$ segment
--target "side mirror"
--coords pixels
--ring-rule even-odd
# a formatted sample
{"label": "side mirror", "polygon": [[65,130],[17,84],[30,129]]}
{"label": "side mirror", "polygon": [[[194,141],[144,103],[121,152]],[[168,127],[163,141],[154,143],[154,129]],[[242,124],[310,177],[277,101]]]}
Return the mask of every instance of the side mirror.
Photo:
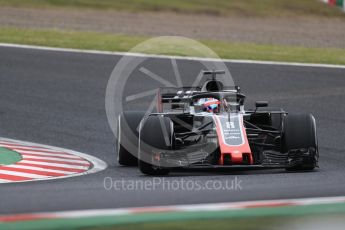
{"label": "side mirror", "polygon": [[268,101],[256,101],[255,104],[256,108],[263,107],[267,107],[268,105]]}

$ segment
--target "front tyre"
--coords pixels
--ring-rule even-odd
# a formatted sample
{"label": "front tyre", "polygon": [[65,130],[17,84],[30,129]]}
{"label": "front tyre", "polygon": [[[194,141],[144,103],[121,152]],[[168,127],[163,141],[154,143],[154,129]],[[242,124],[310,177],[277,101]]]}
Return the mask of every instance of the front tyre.
{"label": "front tyre", "polygon": [[159,154],[165,151],[172,149],[173,125],[171,119],[166,117],[160,116],[149,116],[148,118],[142,121],[140,130],[139,139],[139,156],[138,165],[141,172],[147,175],[152,175],[156,176],[161,175],[165,175],[169,174],[169,169],[164,167],[159,164]]}
{"label": "front tyre", "polygon": [[136,166],[138,162],[137,158],[139,134],[138,129],[139,125],[145,114],[145,112],[137,111],[126,111],[121,114],[118,119],[118,125],[117,148],[117,160],[120,165],[125,166]]}
{"label": "front tyre", "polygon": [[318,166],[319,153],[318,146],[317,136],[316,131],[316,125],[315,118],[310,114],[288,114],[285,118],[283,124],[283,135],[282,142],[283,152],[288,153],[288,159],[290,166],[286,168],[289,171],[297,171],[312,170]]}

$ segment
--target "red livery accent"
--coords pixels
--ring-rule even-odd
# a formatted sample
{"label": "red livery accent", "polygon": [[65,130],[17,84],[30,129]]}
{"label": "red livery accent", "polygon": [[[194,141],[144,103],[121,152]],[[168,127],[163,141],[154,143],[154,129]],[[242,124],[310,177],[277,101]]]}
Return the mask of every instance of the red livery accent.
{"label": "red livery accent", "polygon": [[254,163],[252,154],[247,137],[245,129],[243,122],[243,117],[242,115],[238,115],[240,119],[241,129],[243,142],[239,145],[230,145],[226,143],[224,134],[223,133],[224,128],[222,126],[220,119],[217,115],[216,116],[215,114],[214,119],[216,123],[216,129],[219,143],[220,147],[220,151],[221,155],[219,161],[219,165],[224,165],[224,160],[226,156],[226,155],[230,155],[231,163],[234,164],[244,164],[244,157],[248,157],[248,163],[252,165]]}

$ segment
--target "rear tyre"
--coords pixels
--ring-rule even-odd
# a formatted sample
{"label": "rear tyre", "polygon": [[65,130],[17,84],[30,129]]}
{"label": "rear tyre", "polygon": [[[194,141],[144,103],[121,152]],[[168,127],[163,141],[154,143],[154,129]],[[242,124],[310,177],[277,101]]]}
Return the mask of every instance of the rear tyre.
{"label": "rear tyre", "polygon": [[318,166],[318,161],[319,155],[317,138],[316,131],[316,125],[314,117],[310,114],[288,114],[285,118],[283,124],[283,140],[282,138],[283,151],[289,153],[289,156],[294,164],[286,169],[289,171],[295,171],[312,170]]}
{"label": "rear tyre", "polygon": [[139,152],[138,165],[141,172],[147,175],[152,175],[156,176],[161,175],[165,175],[169,174],[169,169],[164,167],[159,164],[159,160],[154,160],[155,154],[158,154],[167,150],[172,150],[173,124],[170,118],[159,116],[150,116],[142,122],[140,132]]}
{"label": "rear tyre", "polygon": [[129,111],[128,112],[124,112],[119,116],[118,123],[117,158],[118,163],[123,166],[136,166],[138,162],[137,158],[139,135],[138,129],[140,122],[143,119],[145,112]]}

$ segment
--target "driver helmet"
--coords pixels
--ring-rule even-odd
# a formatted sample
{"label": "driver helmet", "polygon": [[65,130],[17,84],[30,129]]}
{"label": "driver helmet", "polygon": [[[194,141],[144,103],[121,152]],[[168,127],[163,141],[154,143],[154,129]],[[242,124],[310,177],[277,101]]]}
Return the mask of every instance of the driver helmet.
{"label": "driver helmet", "polygon": [[220,110],[218,110],[220,103],[220,101],[214,98],[202,98],[199,100],[199,104],[202,105],[203,105],[203,110],[210,113],[216,113]]}

